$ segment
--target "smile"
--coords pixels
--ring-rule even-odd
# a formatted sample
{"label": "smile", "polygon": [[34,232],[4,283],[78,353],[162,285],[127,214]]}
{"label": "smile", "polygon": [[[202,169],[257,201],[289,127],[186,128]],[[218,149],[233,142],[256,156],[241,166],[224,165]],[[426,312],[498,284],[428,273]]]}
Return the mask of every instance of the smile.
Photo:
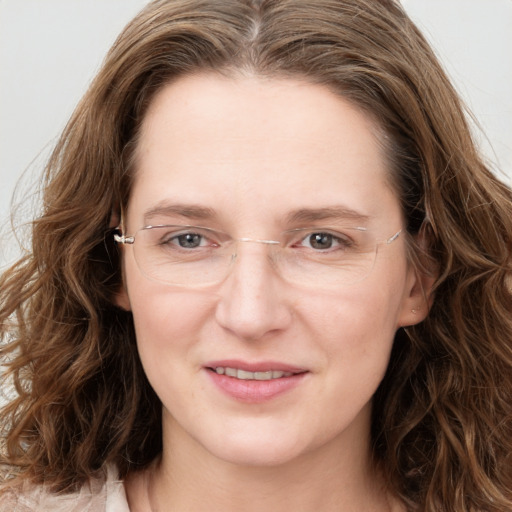
{"label": "smile", "polygon": [[265,381],[287,377],[294,375],[294,373],[279,370],[259,371],[253,372],[235,368],[227,367],[217,367],[213,369],[217,374],[221,375],[225,375],[231,377],[242,380],[252,380]]}

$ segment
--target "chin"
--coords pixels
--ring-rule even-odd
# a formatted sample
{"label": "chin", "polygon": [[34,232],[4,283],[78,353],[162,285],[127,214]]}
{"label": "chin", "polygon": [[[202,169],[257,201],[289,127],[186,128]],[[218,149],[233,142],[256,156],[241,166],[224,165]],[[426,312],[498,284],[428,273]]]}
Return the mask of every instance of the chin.
{"label": "chin", "polygon": [[295,450],[291,447],[287,446],[278,446],[275,441],[262,445],[259,443],[253,443],[250,447],[244,444],[227,446],[222,447],[217,446],[211,451],[214,456],[224,461],[240,467],[265,468],[282,466],[290,462],[300,456],[302,452],[301,450]]}
{"label": "chin", "polygon": [[222,436],[209,436],[197,439],[208,452],[216,458],[235,465],[250,467],[269,467],[283,465],[295,459],[307,451],[309,447],[307,443],[298,439],[286,428],[281,428],[278,433],[273,429],[255,429],[225,428]]}

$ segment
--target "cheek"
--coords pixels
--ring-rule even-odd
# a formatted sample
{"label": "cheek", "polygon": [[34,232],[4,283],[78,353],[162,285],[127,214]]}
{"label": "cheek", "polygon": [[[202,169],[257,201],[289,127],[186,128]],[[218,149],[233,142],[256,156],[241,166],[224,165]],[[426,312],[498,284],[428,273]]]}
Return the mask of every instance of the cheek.
{"label": "cheek", "polygon": [[137,299],[131,301],[139,356],[149,382],[161,401],[168,410],[177,411],[187,408],[180,397],[186,397],[191,400],[191,390],[187,387],[198,370],[197,344],[208,315],[209,304],[200,296],[174,291],[168,288],[160,290],[158,285],[151,283],[137,289]]}
{"label": "cheek", "polygon": [[133,316],[139,354],[145,367],[149,365],[154,365],[165,360],[166,365],[172,364],[172,357],[194,339],[197,332],[212,306],[205,296],[199,293],[192,293],[174,288],[148,280],[127,260],[126,267],[126,287]]}
{"label": "cheek", "polygon": [[132,309],[137,337],[137,341],[141,349],[149,345],[170,348],[174,346],[178,346],[192,337],[202,323],[209,307],[206,301],[194,296],[193,298],[190,294],[167,290],[163,293],[154,292],[146,294],[139,294],[136,301],[132,301]]}
{"label": "cheek", "polygon": [[358,348],[363,341],[380,340],[393,337],[395,332],[396,318],[400,309],[399,297],[395,297],[384,294],[375,289],[371,291],[360,289],[338,294],[334,297],[325,296],[321,298],[306,298],[298,307],[301,311],[301,315],[310,326],[319,332],[323,332],[327,339],[331,341],[334,348],[339,347],[338,339],[345,340],[347,346],[353,345]]}
{"label": "cheek", "polygon": [[363,285],[341,292],[335,296],[319,298],[305,297],[301,304],[297,305],[298,314],[309,331],[309,335],[323,352],[326,365],[333,370],[330,374],[331,383],[333,388],[350,390],[347,400],[356,388],[368,398],[372,395],[386,371],[396,331],[396,320],[400,310],[402,290],[394,286],[388,286],[383,282],[369,281]]}

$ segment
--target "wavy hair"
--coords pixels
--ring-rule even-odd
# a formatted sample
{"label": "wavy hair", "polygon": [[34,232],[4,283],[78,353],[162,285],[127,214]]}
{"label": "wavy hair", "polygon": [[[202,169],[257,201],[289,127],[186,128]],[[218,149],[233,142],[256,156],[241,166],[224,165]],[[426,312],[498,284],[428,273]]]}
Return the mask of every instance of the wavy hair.
{"label": "wavy hair", "polygon": [[397,332],[388,372],[378,390],[373,409],[372,438],[375,463],[381,466],[392,489],[412,511],[501,511],[512,508],[512,267],[512,193],[488,169],[475,149],[463,106],[428,44],[397,2],[390,0],[158,0],[149,4],[123,31],[106,57],[105,63],[72,116],[45,169],[42,214],[32,224],[32,249],[0,277],[0,327],[4,385],[15,390],[1,412],[0,464],[11,477],[47,483],[55,492],[74,489],[113,461],[123,476],[150,463],[161,451],[161,407],[144,374],[137,353],[131,314],[116,307],[113,300],[121,285],[119,255],[112,241],[113,221],[130,196],[134,152],[143,115],[156,92],[178,76],[205,70],[233,76],[242,71],[270,77],[299,77],[326,86],[372,116],[381,127],[392,180],[402,205],[415,260],[436,268],[435,299],[425,322]]}

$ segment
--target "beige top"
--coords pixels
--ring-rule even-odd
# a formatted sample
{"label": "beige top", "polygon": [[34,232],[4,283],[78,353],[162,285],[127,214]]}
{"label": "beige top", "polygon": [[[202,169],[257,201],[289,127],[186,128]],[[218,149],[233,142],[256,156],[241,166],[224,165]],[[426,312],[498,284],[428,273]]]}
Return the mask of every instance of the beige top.
{"label": "beige top", "polygon": [[117,470],[113,467],[107,467],[107,480],[94,480],[77,492],[72,494],[58,495],[50,493],[42,486],[34,486],[23,492],[18,492],[10,490],[0,496],[0,512],[130,512],[124,488],[123,482],[119,480]]}

